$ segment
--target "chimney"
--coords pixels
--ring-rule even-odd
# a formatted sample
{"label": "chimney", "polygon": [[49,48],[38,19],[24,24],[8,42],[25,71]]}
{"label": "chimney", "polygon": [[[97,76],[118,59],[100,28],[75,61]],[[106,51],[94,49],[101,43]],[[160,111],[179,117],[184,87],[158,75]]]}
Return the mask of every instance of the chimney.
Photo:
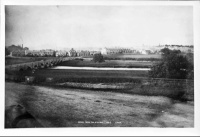
{"label": "chimney", "polygon": [[22,45],[22,50],[23,48],[23,43]]}

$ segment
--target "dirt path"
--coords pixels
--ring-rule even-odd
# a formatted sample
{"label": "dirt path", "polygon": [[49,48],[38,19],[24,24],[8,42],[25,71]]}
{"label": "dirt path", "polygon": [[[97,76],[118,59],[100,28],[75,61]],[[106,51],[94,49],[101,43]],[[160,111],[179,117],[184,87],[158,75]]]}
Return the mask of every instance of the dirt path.
{"label": "dirt path", "polygon": [[20,104],[25,107],[27,111],[31,114],[45,127],[110,127],[114,126],[116,127],[120,126],[125,127],[193,127],[194,119],[194,106],[191,104],[184,104],[178,103],[174,104],[169,98],[162,97],[144,96],[124,94],[117,93],[111,92],[94,91],[74,89],[57,89],[48,87],[34,86],[6,82],[6,104],[6,108],[14,104]]}

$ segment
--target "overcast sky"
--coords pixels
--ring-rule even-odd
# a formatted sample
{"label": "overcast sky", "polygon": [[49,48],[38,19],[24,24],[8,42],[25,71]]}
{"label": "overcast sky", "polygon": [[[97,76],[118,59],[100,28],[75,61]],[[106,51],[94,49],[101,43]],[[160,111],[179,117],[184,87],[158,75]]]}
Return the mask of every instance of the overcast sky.
{"label": "overcast sky", "polygon": [[172,44],[193,45],[193,10],[191,6],[83,6],[66,6],[6,6],[6,46],[23,44],[31,49],[49,49],[80,48],[95,47],[99,48],[104,47],[128,47],[132,48],[144,45]]}

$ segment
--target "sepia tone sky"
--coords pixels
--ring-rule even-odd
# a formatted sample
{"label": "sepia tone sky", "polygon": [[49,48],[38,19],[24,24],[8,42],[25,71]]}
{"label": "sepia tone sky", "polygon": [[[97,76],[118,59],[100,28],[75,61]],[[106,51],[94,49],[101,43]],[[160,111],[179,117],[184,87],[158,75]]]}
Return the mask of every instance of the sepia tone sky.
{"label": "sepia tone sky", "polygon": [[69,6],[71,5],[63,6],[5,6],[6,20],[6,46],[22,44],[31,49],[55,49],[76,48],[74,49],[83,48],[89,48],[96,47],[94,48],[111,47],[121,47],[136,48],[145,45],[172,44],[193,45],[193,11],[192,6],[83,6],[85,5],[77,6]]}

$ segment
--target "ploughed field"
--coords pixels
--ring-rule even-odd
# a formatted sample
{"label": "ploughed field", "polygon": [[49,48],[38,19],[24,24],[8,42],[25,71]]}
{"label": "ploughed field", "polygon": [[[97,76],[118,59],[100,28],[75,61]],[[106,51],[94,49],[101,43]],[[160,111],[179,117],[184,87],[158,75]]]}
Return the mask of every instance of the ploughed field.
{"label": "ploughed field", "polygon": [[[48,127],[117,127],[184,127],[194,127],[194,105],[192,102],[188,103],[184,103],[178,102],[166,97],[156,96],[146,96],[134,95],[111,92],[94,91],[88,90],[74,89],[64,88],[64,89],[48,87],[28,85],[10,82],[6,82],[5,89],[5,104],[7,112],[12,111],[12,106],[19,104],[25,108],[27,112],[28,112],[34,117],[36,121],[40,123],[39,126]],[[30,122],[29,119],[21,117],[23,121],[19,121],[16,123],[16,127],[21,127],[20,125],[24,126],[27,124],[31,127],[38,126]],[[10,126],[9,122],[12,123],[12,117],[6,117],[7,128]],[[17,110],[12,112],[17,113]]]}

